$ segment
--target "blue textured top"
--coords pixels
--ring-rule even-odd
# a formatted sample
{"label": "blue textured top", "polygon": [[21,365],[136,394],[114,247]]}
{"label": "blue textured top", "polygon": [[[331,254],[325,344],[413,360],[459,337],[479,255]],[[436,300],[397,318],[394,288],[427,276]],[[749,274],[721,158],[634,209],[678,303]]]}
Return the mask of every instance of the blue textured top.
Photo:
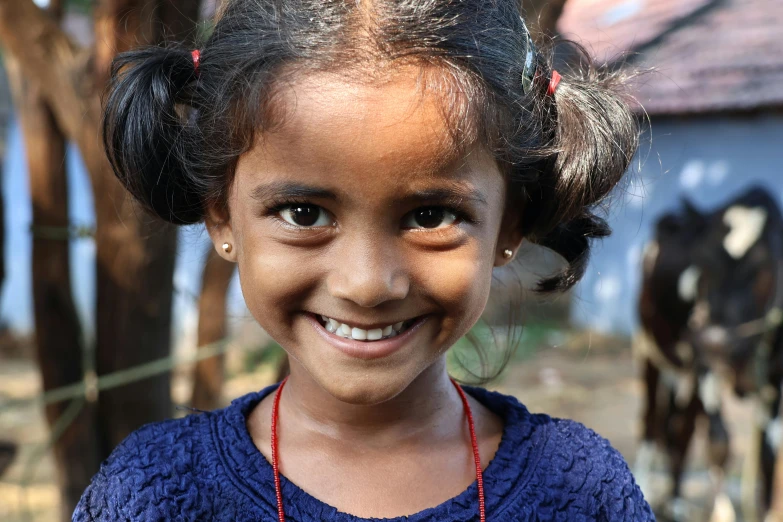
{"label": "blue textured top", "polygon": [[[76,521],[188,521],[275,522],[277,518],[272,466],[254,445],[246,426],[246,417],[256,404],[276,386],[237,399],[226,409],[148,425],[131,434],[104,463],[81,498],[72,519]],[[477,388],[465,390],[506,422],[499,447],[484,473],[487,520],[494,522],[545,520],[570,521],[650,521],[655,519],[621,455],[606,440],[577,422],[531,413],[514,398]],[[281,485],[288,522],[358,522],[382,519],[361,519],[324,504],[281,475]],[[476,481],[461,494],[437,506],[409,516],[382,520],[398,522],[473,522],[479,519]]]}

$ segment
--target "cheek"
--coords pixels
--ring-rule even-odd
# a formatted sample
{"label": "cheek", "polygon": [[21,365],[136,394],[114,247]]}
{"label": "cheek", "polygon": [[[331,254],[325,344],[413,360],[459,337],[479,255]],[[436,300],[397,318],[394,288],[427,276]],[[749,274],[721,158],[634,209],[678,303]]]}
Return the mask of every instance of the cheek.
{"label": "cheek", "polygon": [[285,312],[310,283],[313,271],[307,263],[296,262],[296,257],[292,257],[287,247],[271,239],[268,224],[257,217],[241,198],[237,198],[235,189],[229,199],[232,217],[232,232],[235,243],[240,285],[248,309],[259,324],[272,335],[282,332],[286,319]]}
{"label": "cheek", "polygon": [[418,271],[417,282],[445,313],[442,335],[452,342],[466,333],[479,319],[487,303],[491,286],[493,257],[486,255],[487,249],[478,246],[471,252],[464,252],[460,255],[441,255],[431,260],[423,270]]}
{"label": "cheek", "polygon": [[246,250],[238,260],[238,267],[242,284],[246,299],[261,302],[269,302],[282,304],[302,291],[302,287],[306,286],[311,272],[304,270],[304,266],[299,263],[291,263],[291,259],[284,255],[277,255],[273,252],[255,252]]}
{"label": "cheek", "polygon": [[285,342],[286,333],[289,329],[292,316],[288,313],[304,300],[318,284],[319,276],[318,263],[310,259],[315,253],[292,252],[286,246],[278,244],[273,240],[254,239],[264,236],[247,234],[247,229],[239,241],[240,248],[237,255],[240,284],[246,304],[250,312],[263,328],[280,342]]}

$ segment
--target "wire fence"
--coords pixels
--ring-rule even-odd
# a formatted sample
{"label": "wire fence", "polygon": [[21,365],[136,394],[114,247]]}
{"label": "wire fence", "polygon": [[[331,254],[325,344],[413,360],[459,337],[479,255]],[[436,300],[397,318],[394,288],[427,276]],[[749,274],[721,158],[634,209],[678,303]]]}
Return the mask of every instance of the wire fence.
{"label": "wire fence", "polygon": [[47,405],[67,401],[68,405],[56,421],[49,426],[49,434],[43,443],[30,443],[33,447],[22,465],[23,470],[20,480],[14,481],[0,478],[0,483],[17,487],[20,493],[18,510],[24,520],[33,520],[33,514],[29,497],[29,490],[34,482],[44,457],[54,446],[79,415],[87,404],[96,401],[101,392],[126,385],[181,368],[215,356],[226,354],[233,344],[231,339],[227,338],[216,342],[201,346],[193,353],[182,355],[172,355],[108,374],[97,376],[92,365],[87,366],[82,381],[38,394],[34,396],[7,400],[0,402],[0,416],[15,410],[26,408],[42,408]]}
{"label": "wire fence", "polygon": [[86,372],[83,381],[44,392],[34,397],[7,400],[0,402],[0,415],[11,409],[28,406],[43,406],[64,401],[84,398],[92,403],[100,392],[132,383],[171,371],[180,366],[193,363],[225,353],[230,343],[228,339],[217,342],[199,347],[195,354],[182,356],[173,355],[148,362],[137,366],[100,376],[96,376],[93,369]]}

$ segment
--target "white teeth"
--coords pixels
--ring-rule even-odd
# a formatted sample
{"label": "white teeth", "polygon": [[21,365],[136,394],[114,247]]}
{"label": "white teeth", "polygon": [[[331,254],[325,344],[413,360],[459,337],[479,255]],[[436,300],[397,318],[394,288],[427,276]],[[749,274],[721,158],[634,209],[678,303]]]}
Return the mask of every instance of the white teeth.
{"label": "white teeth", "polygon": [[329,332],[342,337],[362,341],[375,341],[396,336],[403,328],[404,322],[400,322],[380,328],[376,328],[368,330],[348,325],[331,318],[321,315],[316,316],[321,320],[324,328]]}

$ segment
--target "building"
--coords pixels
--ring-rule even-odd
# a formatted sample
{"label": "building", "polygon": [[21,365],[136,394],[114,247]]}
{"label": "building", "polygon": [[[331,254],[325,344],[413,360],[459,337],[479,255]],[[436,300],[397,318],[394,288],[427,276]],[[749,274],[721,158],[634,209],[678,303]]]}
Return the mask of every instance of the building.
{"label": "building", "polygon": [[648,69],[635,84],[635,96],[646,111],[650,125],[626,185],[616,192],[610,220],[615,234],[596,247],[591,265],[577,292],[572,313],[576,322],[605,330],[631,333],[636,327],[636,299],[641,274],[640,259],[643,247],[650,236],[652,223],[662,212],[676,208],[681,196],[687,196],[701,208],[712,208],[751,184],[764,184],[783,200],[783,48],[780,41],[783,24],[783,3],[779,0],[569,0],[558,25],[562,35],[588,46],[602,62]]}

